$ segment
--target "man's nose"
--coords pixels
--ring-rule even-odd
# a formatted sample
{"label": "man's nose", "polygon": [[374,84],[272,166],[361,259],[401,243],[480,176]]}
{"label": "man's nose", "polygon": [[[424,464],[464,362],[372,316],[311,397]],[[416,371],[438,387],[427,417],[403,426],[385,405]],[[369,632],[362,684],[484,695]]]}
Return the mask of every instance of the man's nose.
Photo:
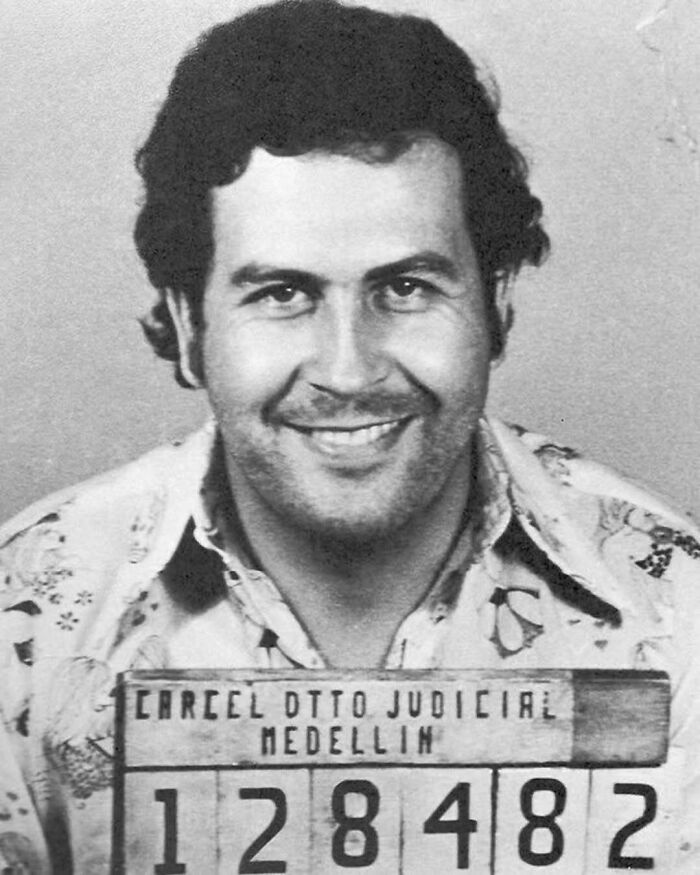
{"label": "man's nose", "polygon": [[367,303],[347,289],[339,288],[328,293],[319,307],[314,320],[314,352],[307,364],[306,380],[317,389],[338,395],[351,395],[360,393],[385,380],[389,372],[389,362],[384,350],[385,330],[380,316],[369,311]]}

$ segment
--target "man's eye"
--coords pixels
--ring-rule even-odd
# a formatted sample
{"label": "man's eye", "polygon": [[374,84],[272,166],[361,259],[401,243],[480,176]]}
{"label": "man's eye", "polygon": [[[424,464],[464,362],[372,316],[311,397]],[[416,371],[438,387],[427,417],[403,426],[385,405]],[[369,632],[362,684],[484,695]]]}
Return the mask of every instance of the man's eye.
{"label": "man's eye", "polygon": [[301,301],[308,298],[305,292],[291,285],[281,285],[263,290],[263,299],[267,299],[275,303],[283,305]]}
{"label": "man's eye", "polygon": [[413,280],[404,279],[400,279],[386,286],[392,293],[402,297],[407,297],[423,288]]}
{"label": "man's eye", "polygon": [[409,278],[398,278],[381,284],[380,292],[382,305],[389,309],[409,311],[417,311],[425,309],[428,305],[433,288],[429,283]]}
{"label": "man's eye", "polygon": [[292,315],[306,310],[313,305],[312,295],[307,291],[292,284],[282,283],[263,287],[252,293],[247,299],[247,303],[254,303],[263,307],[272,314],[281,315]]}

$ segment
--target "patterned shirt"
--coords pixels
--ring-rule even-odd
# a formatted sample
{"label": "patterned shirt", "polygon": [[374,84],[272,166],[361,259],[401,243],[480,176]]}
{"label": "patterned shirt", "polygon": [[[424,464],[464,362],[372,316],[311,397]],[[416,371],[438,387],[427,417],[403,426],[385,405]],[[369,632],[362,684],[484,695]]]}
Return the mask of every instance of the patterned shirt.
{"label": "patterned shirt", "polygon": [[[326,664],[272,580],[252,565],[231,527],[216,427],[211,423],[180,444],[160,448],[130,464],[32,505],[0,530],[0,871],[107,873],[110,865],[115,676],[130,668],[322,668]],[[683,794],[668,824],[663,863],[673,873],[700,871],[700,609],[700,535],[691,521],[639,486],[549,440],[491,418],[479,424],[474,494],[464,529],[418,608],[401,620],[385,660],[385,668],[620,668],[666,670],[672,683],[671,743],[675,758],[683,757]]]}

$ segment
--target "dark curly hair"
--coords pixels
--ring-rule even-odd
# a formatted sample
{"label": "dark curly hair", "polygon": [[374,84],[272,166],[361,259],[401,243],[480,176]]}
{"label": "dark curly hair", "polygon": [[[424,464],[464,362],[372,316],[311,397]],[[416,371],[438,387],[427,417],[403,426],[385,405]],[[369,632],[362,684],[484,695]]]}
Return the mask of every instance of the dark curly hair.
{"label": "dark curly hair", "polygon": [[497,119],[499,100],[495,86],[486,89],[469,57],[432,22],[412,15],[393,15],[362,7],[345,6],[335,0],[283,0],[258,8],[206,32],[180,62],[149,137],[136,154],[136,165],[145,185],[145,196],[135,229],[135,242],[160,298],[142,325],[157,354],[176,363],[178,382],[187,386],[178,368],[177,337],[164,300],[164,290],[173,289],[187,296],[197,320],[213,252],[209,191],[214,187],[229,184],[244,172],[253,149],[259,145],[276,154],[297,155],[317,150],[355,154],[363,160],[390,161],[422,135],[431,134],[456,148],[464,174],[466,220],[476,252],[491,314],[493,355],[500,353],[503,340],[495,314],[496,287],[516,274],[523,263],[540,264],[550,243],[541,225],[542,203],[528,191],[526,160],[511,143]]}

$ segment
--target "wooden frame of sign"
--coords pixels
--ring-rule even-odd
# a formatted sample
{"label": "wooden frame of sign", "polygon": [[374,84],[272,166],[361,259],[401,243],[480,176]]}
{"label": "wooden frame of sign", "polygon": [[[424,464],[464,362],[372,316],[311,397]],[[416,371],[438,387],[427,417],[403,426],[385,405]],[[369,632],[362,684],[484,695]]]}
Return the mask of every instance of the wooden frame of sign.
{"label": "wooden frame of sign", "polygon": [[127,672],[118,687],[113,869],[117,873],[328,873],[356,869],[371,873],[478,872],[512,875],[538,868],[570,875],[618,868],[648,870],[660,848],[659,815],[674,784],[666,780],[670,693],[667,675],[655,672],[575,670],[503,671],[193,671]]}

